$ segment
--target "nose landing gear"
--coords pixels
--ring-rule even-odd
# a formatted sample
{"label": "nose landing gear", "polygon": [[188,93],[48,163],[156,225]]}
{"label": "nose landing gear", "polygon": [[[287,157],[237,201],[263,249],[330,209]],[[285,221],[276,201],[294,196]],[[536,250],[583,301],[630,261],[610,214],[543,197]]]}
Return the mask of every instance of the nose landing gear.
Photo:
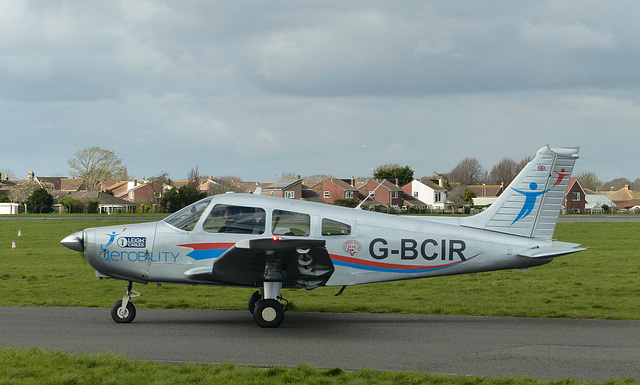
{"label": "nose landing gear", "polygon": [[134,305],[130,301],[130,299],[140,297],[142,294],[132,289],[132,282],[128,281],[127,290],[122,300],[115,303],[111,310],[111,315],[113,320],[118,323],[129,323],[133,321],[136,315],[136,310]]}

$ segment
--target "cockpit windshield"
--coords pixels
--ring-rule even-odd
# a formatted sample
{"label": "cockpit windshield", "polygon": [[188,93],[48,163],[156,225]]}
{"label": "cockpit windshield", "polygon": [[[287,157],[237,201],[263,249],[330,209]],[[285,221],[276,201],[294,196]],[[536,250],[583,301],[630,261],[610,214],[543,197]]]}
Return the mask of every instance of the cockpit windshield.
{"label": "cockpit windshield", "polygon": [[208,197],[192,204],[184,208],[164,219],[163,222],[182,230],[189,231],[193,230],[193,229],[203,213],[213,198],[214,197]]}

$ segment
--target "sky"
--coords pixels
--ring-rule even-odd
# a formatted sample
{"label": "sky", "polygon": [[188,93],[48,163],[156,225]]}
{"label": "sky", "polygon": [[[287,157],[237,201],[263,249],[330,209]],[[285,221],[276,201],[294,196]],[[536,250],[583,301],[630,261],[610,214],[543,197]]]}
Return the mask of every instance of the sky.
{"label": "sky", "polygon": [[575,173],[593,172],[603,181],[619,178],[640,179],[640,66],[640,9],[635,1],[565,0],[527,2],[500,0],[475,1],[383,0],[249,1],[58,0],[14,0],[0,2],[0,171],[10,170],[21,180],[33,169],[37,176],[69,176],[68,160],[84,148],[96,146],[116,153],[131,175],[141,179],[168,173],[172,179],[184,179],[196,166],[202,175],[224,176],[233,175],[247,181],[271,181],[291,173],[305,176],[325,174],[340,178],[371,176],[374,168],[391,162],[412,167],[416,178],[451,171],[463,158],[477,158],[488,172],[505,156],[518,162],[543,147],[581,146]]}

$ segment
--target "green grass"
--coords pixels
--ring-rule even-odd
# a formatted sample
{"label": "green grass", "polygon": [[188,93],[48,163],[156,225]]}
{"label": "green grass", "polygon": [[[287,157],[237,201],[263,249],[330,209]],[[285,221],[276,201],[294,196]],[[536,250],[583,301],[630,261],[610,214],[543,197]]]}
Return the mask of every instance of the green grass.
{"label": "green grass", "polygon": [[[558,240],[583,244],[589,251],[559,258],[550,264],[532,269],[529,275],[514,270],[349,287],[340,297],[333,297],[339,288],[321,288],[314,290],[285,290],[282,294],[292,302],[294,311],[317,311],[557,317],[616,319],[640,319],[640,268],[637,241],[640,223],[560,223],[555,234]],[[583,383],[568,379],[551,382],[517,378],[454,377],[403,372],[380,372],[366,369],[348,373],[340,369],[322,370],[306,365],[293,368],[275,367],[264,369],[229,364],[207,365],[168,365],[151,362],[135,362],[114,354],[78,355],[34,349],[0,349],[0,384],[114,384],[119,383],[166,384],[264,384],[297,383],[314,384],[386,384],[395,383],[428,384],[574,384]],[[0,221],[0,306],[70,306],[109,307],[124,294],[125,282],[116,280],[98,280],[83,255],[64,248],[58,243],[64,236],[88,227],[131,222],[135,218],[123,218],[117,221],[84,220]],[[245,309],[247,300],[253,289],[172,285],[135,285],[145,295],[133,301],[141,308]],[[610,384],[634,384],[635,380],[613,380]],[[15,239],[18,249],[11,251],[11,241]],[[19,228],[23,237],[17,237]]]}
{"label": "green grass", "polygon": [[[184,384],[361,384],[422,384],[491,385],[522,384],[533,385],[552,384],[565,385],[589,383],[570,379],[554,381],[544,381],[527,378],[504,377],[494,379],[483,377],[459,377],[411,372],[374,371],[369,369],[348,372],[339,368],[321,370],[309,365],[303,365],[292,368],[286,368],[277,366],[266,369],[256,368],[228,363],[220,364],[189,364],[171,365],[147,361],[137,362],[111,353],[95,355],[72,355],[60,352],[50,352],[39,349],[2,349],[0,353],[0,383],[8,385],[13,384],[167,384],[175,385]],[[606,384],[638,384],[632,379],[607,381]]]}
{"label": "green grass", "polygon": [[[348,287],[341,296],[335,297],[336,287],[311,290],[284,290],[282,295],[291,302],[293,311],[398,313],[536,317],[553,317],[619,319],[640,319],[640,263],[640,250],[637,246],[638,223],[559,223],[556,234],[558,240],[584,244],[588,251],[558,258],[550,264],[530,269],[531,274],[513,270]],[[98,280],[83,255],[64,248],[58,243],[64,236],[88,227],[131,222],[131,217],[106,222],[97,220],[0,221],[0,300],[0,306],[60,306],[111,307],[124,293],[126,283],[120,280]],[[133,285],[143,296],[134,300],[137,308],[245,309],[248,297],[256,289],[173,285]],[[15,238],[18,250],[11,251],[11,242]],[[22,231],[23,237],[17,237],[18,229]]]}

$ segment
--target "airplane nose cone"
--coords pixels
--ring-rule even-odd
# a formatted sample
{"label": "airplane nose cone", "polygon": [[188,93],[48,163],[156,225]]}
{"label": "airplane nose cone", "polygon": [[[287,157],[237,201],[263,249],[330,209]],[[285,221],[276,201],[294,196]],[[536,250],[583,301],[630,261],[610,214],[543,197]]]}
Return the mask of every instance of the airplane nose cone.
{"label": "airplane nose cone", "polygon": [[64,238],[61,242],[62,245],[72,250],[80,252],[84,252],[84,232],[80,231],[70,235]]}

